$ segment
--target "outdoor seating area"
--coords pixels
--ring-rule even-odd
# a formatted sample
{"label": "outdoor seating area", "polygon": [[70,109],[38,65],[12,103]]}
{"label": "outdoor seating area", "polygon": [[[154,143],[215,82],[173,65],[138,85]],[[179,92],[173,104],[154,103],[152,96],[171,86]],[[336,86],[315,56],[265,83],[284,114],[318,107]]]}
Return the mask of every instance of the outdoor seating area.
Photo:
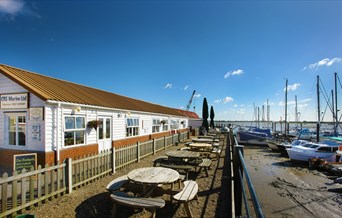
{"label": "outdoor seating area", "polygon": [[[159,210],[163,210],[166,205],[174,205],[174,207],[180,207],[182,204],[183,212],[182,216],[187,217],[195,217],[191,208],[191,202],[196,201],[198,194],[201,190],[196,180],[210,176],[210,168],[214,161],[219,161],[220,154],[211,156],[214,149],[222,149],[219,147],[223,146],[223,140],[213,140],[221,138],[219,134],[200,139],[212,140],[205,143],[196,141],[200,138],[192,139],[188,142],[181,144],[178,149],[166,151],[164,155],[156,157],[151,164],[151,167],[142,167],[131,170],[128,174],[113,179],[106,187],[109,193],[109,197],[113,204],[112,217],[119,217],[117,208],[123,206],[127,208],[138,209],[150,213],[150,217],[155,217]],[[214,148],[213,143],[217,144]]]}

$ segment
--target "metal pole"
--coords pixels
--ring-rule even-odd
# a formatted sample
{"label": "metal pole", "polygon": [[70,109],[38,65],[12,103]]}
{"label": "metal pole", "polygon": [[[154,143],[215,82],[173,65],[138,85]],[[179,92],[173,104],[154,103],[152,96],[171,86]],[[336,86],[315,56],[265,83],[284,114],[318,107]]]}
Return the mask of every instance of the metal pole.
{"label": "metal pole", "polygon": [[286,126],[287,120],[287,99],[288,85],[288,79],[286,79],[285,94],[285,127],[284,127],[285,129],[284,130],[286,135],[288,133],[287,128],[287,124]]}
{"label": "metal pole", "polygon": [[319,140],[320,124],[320,112],[321,114],[320,109],[320,95],[319,80],[319,75],[317,75],[317,112],[318,110],[317,114],[318,112],[317,116],[318,114],[317,119],[317,131],[316,129],[317,133],[317,142],[319,142],[320,138]]}
{"label": "metal pole", "polygon": [[[240,151],[243,155],[243,150],[244,146],[239,145],[235,145],[234,148],[233,158],[234,184],[234,192],[235,212],[235,216],[238,217],[242,215],[242,202],[243,198],[242,193],[242,189],[243,181],[240,180],[239,175],[239,171],[242,170],[241,160],[240,159],[239,153]],[[242,175],[244,174],[242,173],[241,173]]]}
{"label": "metal pole", "polygon": [[337,74],[335,71],[334,75],[335,83],[335,125],[334,132],[335,136],[337,136],[338,120],[338,107],[337,104],[338,106],[337,102],[338,104],[337,99],[338,99],[337,96]]}

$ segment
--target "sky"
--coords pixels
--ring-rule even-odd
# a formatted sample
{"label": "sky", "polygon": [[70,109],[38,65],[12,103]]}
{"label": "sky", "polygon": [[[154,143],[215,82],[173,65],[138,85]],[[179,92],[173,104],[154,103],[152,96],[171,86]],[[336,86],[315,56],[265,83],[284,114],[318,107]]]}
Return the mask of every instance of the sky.
{"label": "sky", "polygon": [[[202,117],[203,98],[207,99],[209,107],[213,106],[215,113],[215,120],[256,120],[255,112],[258,107],[260,112],[259,119],[267,119],[267,101],[269,105],[270,120],[279,121],[285,119],[285,85],[288,80],[287,105],[287,120],[292,121],[296,120],[295,98],[297,98],[297,117],[299,121],[317,121],[317,75],[320,79],[321,95],[321,110],[325,121],[331,120],[331,113],[327,107],[328,98],[334,86],[334,72],[342,82],[342,1],[181,1],[117,1],[105,0],[101,1],[5,0],[0,0],[0,63],[20,68],[52,77],[100,89],[122,95],[174,108],[186,109],[194,90],[196,90],[190,109]],[[342,100],[341,86],[339,81],[338,88],[338,104],[340,109]]]}

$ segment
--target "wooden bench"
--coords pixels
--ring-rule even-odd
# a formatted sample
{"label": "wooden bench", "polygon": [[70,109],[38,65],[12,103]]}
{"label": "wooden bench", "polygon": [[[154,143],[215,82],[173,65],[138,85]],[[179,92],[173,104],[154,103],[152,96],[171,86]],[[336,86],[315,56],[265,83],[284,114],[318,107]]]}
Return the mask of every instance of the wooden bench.
{"label": "wooden bench", "polygon": [[201,162],[198,166],[200,167],[198,172],[202,172],[201,171],[204,167],[205,173],[206,171],[206,176],[209,177],[209,175],[208,171],[210,168],[210,166],[212,162],[210,159],[204,158],[205,159],[201,159],[203,160],[202,163]]}
{"label": "wooden bench", "polygon": [[162,167],[164,167],[168,168],[173,169],[179,172],[184,171],[186,178],[187,180],[188,178],[188,171],[193,170],[193,167],[188,165],[175,164],[169,163],[160,163],[161,168]]}
{"label": "wooden bench", "polygon": [[129,182],[127,175],[126,175],[119,177],[113,180],[109,183],[108,184],[106,187],[107,191],[112,192],[110,193],[117,191],[119,191],[125,184]]}
{"label": "wooden bench", "polygon": [[215,155],[218,160],[221,152],[221,149],[217,148],[213,148],[213,151],[212,149],[211,154],[214,154]]}
{"label": "wooden bench", "polygon": [[175,195],[172,197],[176,200],[181,203],[183,203],[187,214],[187,216],[192,218],[193,216],[192,212],[190,208],[189,201],[190,201],[196,197],[197,199],[198,185],[195,181],[189,180],[184,182],[184,188],[179,192]]}
{"label": "wooden bench", "polygon": [[165,161],[169,159],[168,158],[167,156],[160,156],[153,160],[154,164],[152,165],[155,167],[161,165],[159,164]]}
{"label": "wooden bench", "polygon": [[113,205],[112,217],[114,218],[116,217],[117,209],[117,204],[135,208],[143,208],[149,210],[151,213],[151,217],[156,217],[156,210],[165,206],[165,202],[163,199],[157,198],[147,198],[131,196],[123,192],[115,192],[110,195],[111,200],[114,202]]}

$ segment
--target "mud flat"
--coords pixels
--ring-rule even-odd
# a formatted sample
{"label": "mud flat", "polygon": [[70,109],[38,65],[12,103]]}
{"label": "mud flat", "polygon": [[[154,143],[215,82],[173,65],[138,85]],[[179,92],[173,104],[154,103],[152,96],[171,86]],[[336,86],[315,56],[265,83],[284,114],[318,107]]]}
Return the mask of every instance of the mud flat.
{"label": "mud flat", "polygon": [[273,152],[266,147],[254,146],[245,146],[244,152],[246,163],[265,217],[342,217],[342,185],[334,183],[332,180],[328,179],[324,173],[316,170],[312,170],[308,168],[308,164],[303,164],[293,163],[289,158],[281,157],[279,153]]}

